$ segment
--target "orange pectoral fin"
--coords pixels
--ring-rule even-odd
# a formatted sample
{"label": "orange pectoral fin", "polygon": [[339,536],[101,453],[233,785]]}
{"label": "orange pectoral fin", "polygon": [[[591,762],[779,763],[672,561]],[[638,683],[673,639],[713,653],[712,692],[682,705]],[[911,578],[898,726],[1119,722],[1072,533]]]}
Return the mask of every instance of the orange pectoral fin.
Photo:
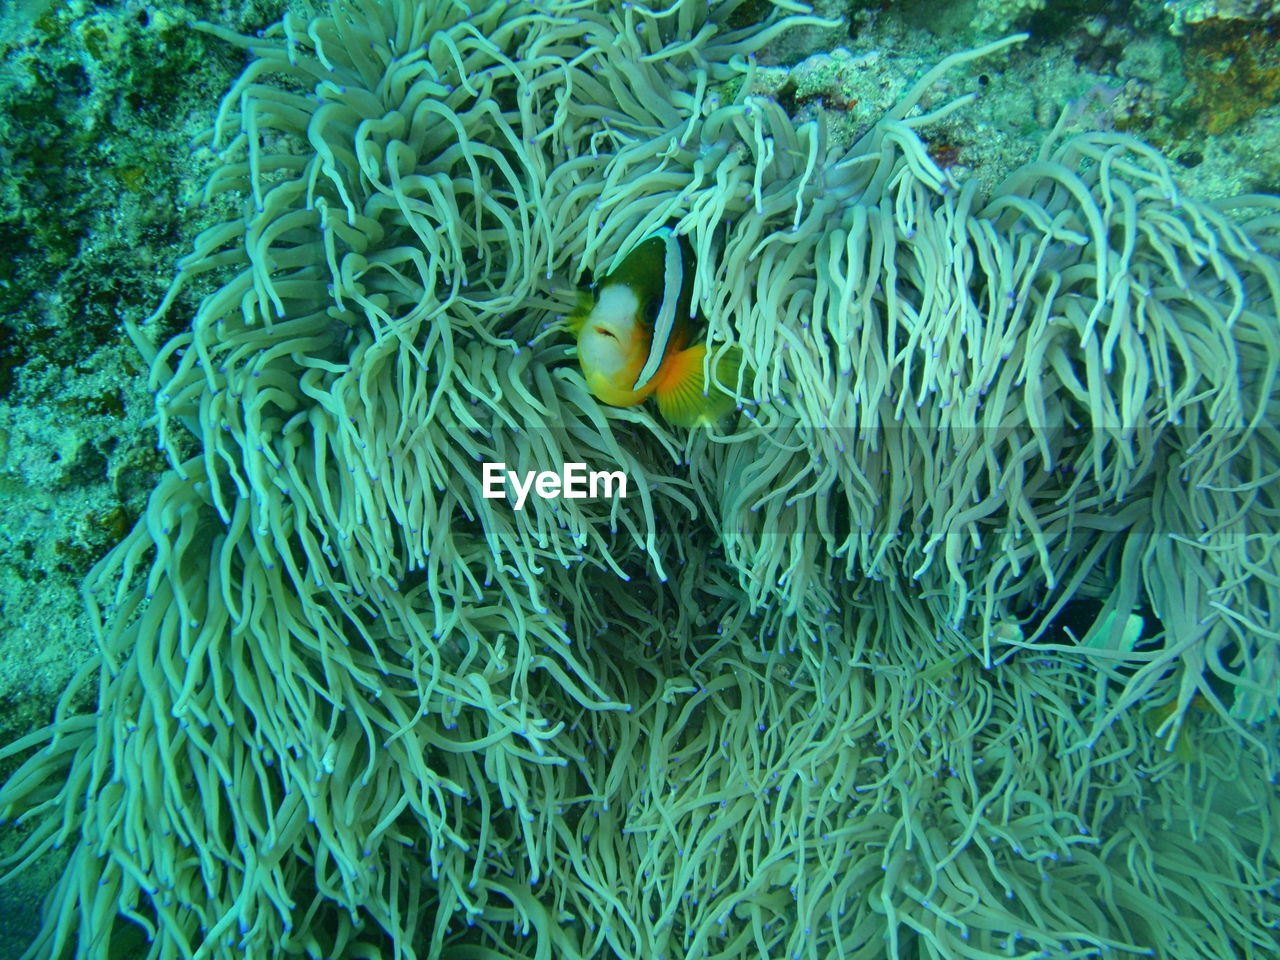
{"label": "orange pectoral fin", "polygon": [[[669,356],[656,377],[656,395],[660,411],[667,420],[675,425],[689,427],[714,423],[732,411],[736,405],[735,398],[717,387],[708,388],[704,375],[705,346],[697,345]],[[742,353],[736,348],[730,348],[717,361],[716,375],[720,382],[727,385],[736,384]]]}

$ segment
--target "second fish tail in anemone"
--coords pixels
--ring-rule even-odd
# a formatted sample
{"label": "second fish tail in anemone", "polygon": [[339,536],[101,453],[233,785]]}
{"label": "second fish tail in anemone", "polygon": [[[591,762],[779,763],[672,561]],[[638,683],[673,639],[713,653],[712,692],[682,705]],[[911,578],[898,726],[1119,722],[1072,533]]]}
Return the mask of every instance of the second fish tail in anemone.
{"label": "second fish tail in anemone", "polygon": [[[609,274],[594,284],[568,322],[576,336],[579,361],[589,389],[600,400],[613,406],[632,406],[654,396],[664,418],[675,425],[690,427],[717,422],[736,407],[735,397],[708,380],[707,347],[701,343],[690,345],[694,332],[690,309],[694,262],[687,241],[665,227],[637,244]],[[727,387],[737,385],[742,358],[739,347],[716,350],[714,380]]]}

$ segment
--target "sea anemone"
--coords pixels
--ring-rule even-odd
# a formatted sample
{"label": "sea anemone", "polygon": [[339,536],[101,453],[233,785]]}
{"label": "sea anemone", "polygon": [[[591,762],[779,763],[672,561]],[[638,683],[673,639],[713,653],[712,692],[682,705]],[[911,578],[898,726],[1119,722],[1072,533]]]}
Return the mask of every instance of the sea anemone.
{"label": "sea anemone", "polygon": [[[209,135],[223,159],[207,190],[232,212],[200,237],[158,314],[197,276],[210,285],[186,331],[156,347],[146,325],[130,330],[150,364],[161,444],[173,460],[138,527],[93,571],[86,588],[103,652],[72,684],[52,725],[3,749],[26,758],[0,792],[0,811],[29,825],[18,866],[63,843],[71,848],[31,957],[619,957],[973,957],[1128,950],[1178,956],[1271,956],[1276,948],[1277,676],[1274,392],[1280,289],[1275,197],[1206,206],[1180,197],[1161,156],[1125,135],[1049,136],[1040,156],[987,197],[938,168],[916,133],[968,99],[921,113],[916,104],[936,79],[1010,43],[948,58],[851,148],[752,91],[753,52],[806,17],[781,13],[741,26],[742,4],[369,2],[286,19],[257,39],[206,28],[252,53]],[[722,431],[670,428],[645,409],[601,406],[586,389],[557,318],[573,309],[573,285],[666,224],[686,236],[698,263],[692,298],[711,349],[741,348],[737,420]],[[526,472],[578,461],[626,472],[629,500],[531,500],[523,511],[483,495],[484,462]],[[1174,695],[1214,707],[1194,786],[1142,717]],[[1099,604],[1094,630],[1058,635],[1062,610],[1087,597]],[[1154,628],[1126,642],[1123,625],[1145,603]],[[97,710],[74,714],[75,694],[97,681]]]}

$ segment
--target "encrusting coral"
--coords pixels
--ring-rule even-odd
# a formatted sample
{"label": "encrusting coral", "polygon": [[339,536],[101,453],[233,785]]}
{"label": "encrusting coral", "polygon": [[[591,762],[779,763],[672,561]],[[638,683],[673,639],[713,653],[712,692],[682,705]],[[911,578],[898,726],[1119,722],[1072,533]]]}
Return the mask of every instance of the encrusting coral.
{"label": "encrusting coral", "polygon": [[[85,593],[100,622],[102,655],[74,683],[52,725],[4,748],[26,759],[0,792],[0,811],[29,830],[15,869],[59,844],[72,850],[31,957],[983,957],[1137,952],[1173,957],[1271,957],[1277,948],[1277,725],[1275,380],[1280,352],[1276,198],[1204,206],[1180,197],[1160,156],[1125,135],[1057,136],[989,198],[938,170],[915,134],[968,99],[922,113],[915,105],[935,79],[1009,43],[949,58],[848,150],[752,91],[753,52],[805,14],[739,26],[742,4],[434,3],[339,3],[312,21],[291,14],[261,38],[225,37],[253,54],[209,136],[225,158],[208,191],[241,198],[236,214],[201,236],[173,288],[204,274],[213,284],[186,332],[159,348],[132,331],[150,361],[163,446],[189,430],[200,452],[171,466],[141,523],[93,573]],[[588,393],[563,326],[575,283],[668,224],[687,238],[697,264],[692,297],[712,355],[740,348],[737,424],[688,433],[640,408],[608,408]],[[529,500],[522,511],[483,496],[482,463],[524,471],[579,461],[627,473],[628,500]],[[1078,638],[1052,632],[1060,611],[1085,596],[1101,604],[1093,629]],[[72,714],[75,689],[95,681],[98,711]],[[1136,639],[1127,625],[1149,604],[1159,621]],[[1177,737],[1196,745],[1191,764],[1167,750]]]}

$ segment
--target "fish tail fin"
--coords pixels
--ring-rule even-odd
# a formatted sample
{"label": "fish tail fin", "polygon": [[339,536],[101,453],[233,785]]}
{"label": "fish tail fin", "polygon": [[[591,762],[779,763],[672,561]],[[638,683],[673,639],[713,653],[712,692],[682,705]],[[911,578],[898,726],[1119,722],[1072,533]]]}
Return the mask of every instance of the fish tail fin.
{"label": "fish tail fin", "polygon": [[[664,418],[675,425],[689,427],[714,423],[734,410],[736,405],[735,397],[716,386],[707,384],[704,375],[704,362],[707,352],[705,345],[697,345],[681,351],[670,358],[656,387],[656,396],[659,408]],[[737,383],[743,355],[738,347],[731,347],[720,354],[716,362],[716,380],[730,387]]]}

